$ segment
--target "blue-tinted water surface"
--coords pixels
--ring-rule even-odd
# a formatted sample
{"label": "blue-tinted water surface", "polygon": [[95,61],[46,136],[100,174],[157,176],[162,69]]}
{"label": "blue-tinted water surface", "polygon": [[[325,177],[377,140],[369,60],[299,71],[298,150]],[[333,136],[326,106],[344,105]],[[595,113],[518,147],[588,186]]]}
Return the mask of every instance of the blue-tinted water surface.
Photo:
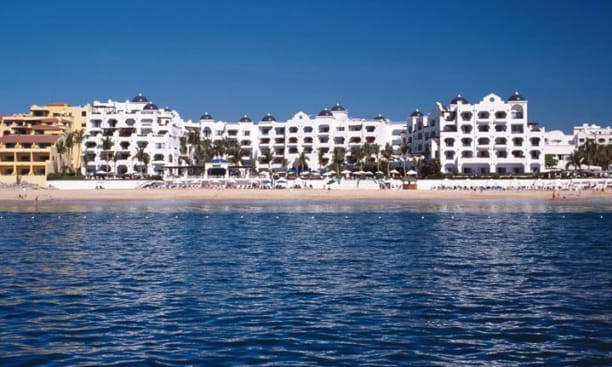
{"label": "blue-tinted water surface", "polygon": [[491,201],[386,203],[350,202],[327,204],[308,202],[203,203],[199,202],[129,202],[120,203],[76,203],[7,207],[0,212],[0,365],[328,365],[332,366],[441,365],[609,365],[612,361],[612,205],[608,202]]}

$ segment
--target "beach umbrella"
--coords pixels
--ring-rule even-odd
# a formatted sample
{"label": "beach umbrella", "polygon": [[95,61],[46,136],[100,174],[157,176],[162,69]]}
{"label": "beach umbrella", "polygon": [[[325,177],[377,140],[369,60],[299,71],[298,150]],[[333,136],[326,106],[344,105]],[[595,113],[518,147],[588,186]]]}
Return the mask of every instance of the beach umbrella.
{"label": "beach umbrella", "polygon": [[392,170],[388,173],[393,174],[400,174],[398,173],[400,172],[395,169]]}
{"label": "beach umbrella", "polygon": [[346,174],[350,174],[353,173],[349,170],[346,170],[346,169],[342,171],[341,174],[346,175]]}
{"label": "beach umbrella", "polygon": [[409,170],[407,173],[407,175],[416,175],[417,173],[417,172],[413,170]]}

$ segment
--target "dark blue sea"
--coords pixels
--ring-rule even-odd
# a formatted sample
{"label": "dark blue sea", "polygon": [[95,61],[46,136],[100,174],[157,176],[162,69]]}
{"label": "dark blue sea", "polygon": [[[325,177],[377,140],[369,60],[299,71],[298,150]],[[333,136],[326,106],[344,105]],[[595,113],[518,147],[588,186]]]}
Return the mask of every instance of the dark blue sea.
{"label": "dark blue sea", "polygon": [[319,203],[294,201],[282,202],[212,203],[180,201],[75,202],[0,207],[0,366],[157,366],[612,366],[612,201],[592,202],[500,200],[496,201],[364,202]]}

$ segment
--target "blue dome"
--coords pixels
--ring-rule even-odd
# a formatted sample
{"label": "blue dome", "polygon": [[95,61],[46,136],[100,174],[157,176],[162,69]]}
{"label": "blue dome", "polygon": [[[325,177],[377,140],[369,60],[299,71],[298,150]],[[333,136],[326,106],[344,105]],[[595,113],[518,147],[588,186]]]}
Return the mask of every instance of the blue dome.
{"label": "blue dome", "polygon": [[151,103],[146,104],[143,108],[143,110],[158,110],[158,108],[155,104]]}
{"label": "blue dome", "polygon": [[324,109],[323,110],[319,112],[318,116],[322,116],[333,117],[333,114],[326,108]]}
{"label": "blue dome", "polygon": [[245,115],[238,121],[241,122],[252,122],[252,120],[246,115]]}
{"label": "blue dome", "polygon": [[172,112],[172,109],[168,107],[165,107],[164,110],[166,112]]}
{"label": "blue dome", "polygon": [[469,103],[466,98],[465,98],[459,94],[458,93],[457,97],[453,98],[450,103],[451,105],[455,105],[459,102],[461,102],[464,104],[469,104]]}
{"label": "blue dome", "polygon": [[379,113],[375,118],[374,116],[374,120],[382,121],[386,121],[386,119],[383,115]]}
{"label": "blue dome", "polygon": [[263,121],[276,121],[275,117],[273,116],[269,113],[268,113],[260,120]]}
{"label": "blue dome", "polygon": [[136,95],[138,96],[133,97],[132,102],[142,103],[146,103],[149,102],[147,98],[141,94]]}
{"label": "blue dome", "polygon": [[338,103],[331,108],[331,111],[338,112],[342,112],[346,111],[346,109]]}
{"label": "blue dome", "polygon": [[518,91],[516,92],[508,98],[508,101],[525,101],[525,99]]}
{"label": "blue dome", "polygon": [[423,115],[423,113],[417,109],[409,116],[414,117],[422,117]]}
{"label": "blue dome", "polygon": [[202,116],[201,114],[200,120],[213,120],[212,114],[211,116],[208,112],[205,112]]}

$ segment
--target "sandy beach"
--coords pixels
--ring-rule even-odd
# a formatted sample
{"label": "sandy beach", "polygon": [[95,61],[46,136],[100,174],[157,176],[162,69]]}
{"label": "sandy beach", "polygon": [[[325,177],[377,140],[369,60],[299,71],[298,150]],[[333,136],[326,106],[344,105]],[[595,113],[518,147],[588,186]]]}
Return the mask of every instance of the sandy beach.
{"label": "sandy beach", "polygon": [[[310,200],[314,201],[355,200],[371,200],[376,201],[391,200],[395,201],[408,200],[491,200],[514,199],[537,200],[552,200],[553,191],[509,190],[502,191],[446,190],[339,190],[289,189],[270,190],[254,189],[126,189],[102,190],[66,190],[2,188],[0,192],[0,203],[4,202],[51,201],[107,201],[146,200],[239,201]],[[612,200],[612,191],[608,190],[604,192],[598,191],[585,190],[580,192],[574,191],[560,191],[557,200],[588,200],[593,199]]]}

